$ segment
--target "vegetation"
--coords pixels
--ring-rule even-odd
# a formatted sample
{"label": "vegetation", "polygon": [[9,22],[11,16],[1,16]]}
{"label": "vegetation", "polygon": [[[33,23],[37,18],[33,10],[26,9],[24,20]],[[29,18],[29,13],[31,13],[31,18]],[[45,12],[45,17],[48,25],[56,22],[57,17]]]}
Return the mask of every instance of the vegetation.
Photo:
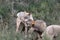
{"label": "vegetation", "polygon": [[[15,33],[16,25],[15,20],[16,22],[16,14],[21,11],[25,11],[29,12],[33,14],[34,19],[41,19],[45,21],[46,21],[47,25],[56,24],[60,24],[60,0],[0,0],[0,40],[24,40],[23,37],[24,39],[23,34],[22,36],[19,32],[18,34]],[[58,40],[59,40],[59,39],[58,38]]]}

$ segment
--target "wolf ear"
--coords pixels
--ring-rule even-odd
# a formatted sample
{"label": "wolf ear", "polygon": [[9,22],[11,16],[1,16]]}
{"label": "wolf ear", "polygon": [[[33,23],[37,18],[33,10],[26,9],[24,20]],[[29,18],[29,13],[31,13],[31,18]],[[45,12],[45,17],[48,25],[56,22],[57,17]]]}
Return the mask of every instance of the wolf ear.
{"label": "wolf ear", "polygon": [[28,15],[30,14],[25,11],[23,12],[27,15]]}

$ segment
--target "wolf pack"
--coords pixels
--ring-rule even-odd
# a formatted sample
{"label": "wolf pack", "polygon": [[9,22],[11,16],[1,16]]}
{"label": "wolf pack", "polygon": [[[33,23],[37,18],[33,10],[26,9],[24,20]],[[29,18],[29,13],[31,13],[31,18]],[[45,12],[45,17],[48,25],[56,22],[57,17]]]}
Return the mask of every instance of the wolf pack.
{"label": "wolf pack", "polygon": [[[20,30],[21,31],[20,29],[19,31],[19,26],[20,28],[21,29],[23,27],[19,25],[21,25],[22,22],[24,25],[24,30],[26,35],[29,33],[31,33],[35,31],[39,34],[39,38],[41,38],[39,40],[55,40],[53,39],[59,36],[58,34],[60,34],[60,25],[54,25],[54,24],[47,26],[46,22],[44,20],[40,20],[38,19],[34,20],[32,13],[29,13],[25,11],[22,11],[17,13],[16,24],[16,32],[17,34]],[[39,39],[35,39],[37,40]],[[26,36],[25,35],[25,37],[26,37]]]}

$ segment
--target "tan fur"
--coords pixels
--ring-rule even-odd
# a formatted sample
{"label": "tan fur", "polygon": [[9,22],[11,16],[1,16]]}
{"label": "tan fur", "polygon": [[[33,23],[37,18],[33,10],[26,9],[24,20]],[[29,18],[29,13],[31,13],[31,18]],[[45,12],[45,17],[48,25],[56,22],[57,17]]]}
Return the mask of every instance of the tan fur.
{"label": "tan fur", "polygon": [[32,31],[35,30],[42,32],[46,29],[47,26],[45,21],[41,20],[35,20],[37,21],[32,21],[32,24],[34,24],[33,28],[32,26],[31,28],[29,31],[30,33],[30,30]]}
{"label": "tan fur", "polygon": [[[34,27],[33,25],[28,32],[31,33],[35,30],[39,31],[43,33],[43,32],[46,28],[47,26],[45,21],[41,20],[35,20],[37,21],[32,21],[32,26],[34,23]],[[38,33],[38,39],[41,40],[43,40],[39,37],[41,37],[41,33]]]}
{"label": "tan fur", "polygon": [[58,36],[58,35],[60,32],[60,25],[52,25],[48,26],[42,35],[42,38],[45,34],[46,33],[51,39],[52,40],[53,40],[54,36]]}
{"label": "tan fur", "polygon": [[[32,14],[29,16],[29,12],[28,14],[25,10],[25,12],[19,12],[17,15],[16,24],[16,31],[17,33],[21,22],[24,22],[22,23],[27,24],[25,22],[29,20],[27,19],[33,20]],[[28,16],[30,17],[26,19],[24,18],[27,17]],[[21,13],[21,15],[19,14]]]}
{"label": "tan fur", "polygon": [[36,20],[35,23],[35,27],[39,28],[39,30],[43,32],[46,28],[47,26],[45,21],[41,20]]}

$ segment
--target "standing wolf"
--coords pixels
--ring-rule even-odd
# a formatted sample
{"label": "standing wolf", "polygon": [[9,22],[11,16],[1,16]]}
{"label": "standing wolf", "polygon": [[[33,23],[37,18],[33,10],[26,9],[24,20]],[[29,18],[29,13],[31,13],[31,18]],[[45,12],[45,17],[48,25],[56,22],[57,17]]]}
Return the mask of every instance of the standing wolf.
{"label": "standing wolf", "polygon": [[16,32],[18,32],[19,26],[21,22],[24,22],[29,20],[33,20],[32,14],[28,13],[25,11],[23,12],[21,12],[17,13],[17,17],[16,24],[17,25],[16,28]]}
{"label": "standing wolf", "polygon": [[[28,32],[30,33],[30,34],[34,32],[38,33],[37,37],[38,35],[38,39],[42,40],[41,39],[41,34],[43,33],[47,26],[45,21],[41,20],[34,20],[36,21],[32,21],[32,26]],[[36,39],[36,38],[35,37],[35,39]]]}
{"label": "standing wolf", "polygon": [[53,40],[53,38],[58,36],[59,33],[60,35],[60,25],[51,25],[49,26],[48,26],[44,32],[41,36],[42,36],[42,39],[47,40]]}
{"label": "standing wolf", "polygon": [[31,23],[35,25],[33,26],[32,26],[30,30],[34,31],[34,30],[42,32],[46,29],[47,26],[45,21],[41,20],[37,20]]}

